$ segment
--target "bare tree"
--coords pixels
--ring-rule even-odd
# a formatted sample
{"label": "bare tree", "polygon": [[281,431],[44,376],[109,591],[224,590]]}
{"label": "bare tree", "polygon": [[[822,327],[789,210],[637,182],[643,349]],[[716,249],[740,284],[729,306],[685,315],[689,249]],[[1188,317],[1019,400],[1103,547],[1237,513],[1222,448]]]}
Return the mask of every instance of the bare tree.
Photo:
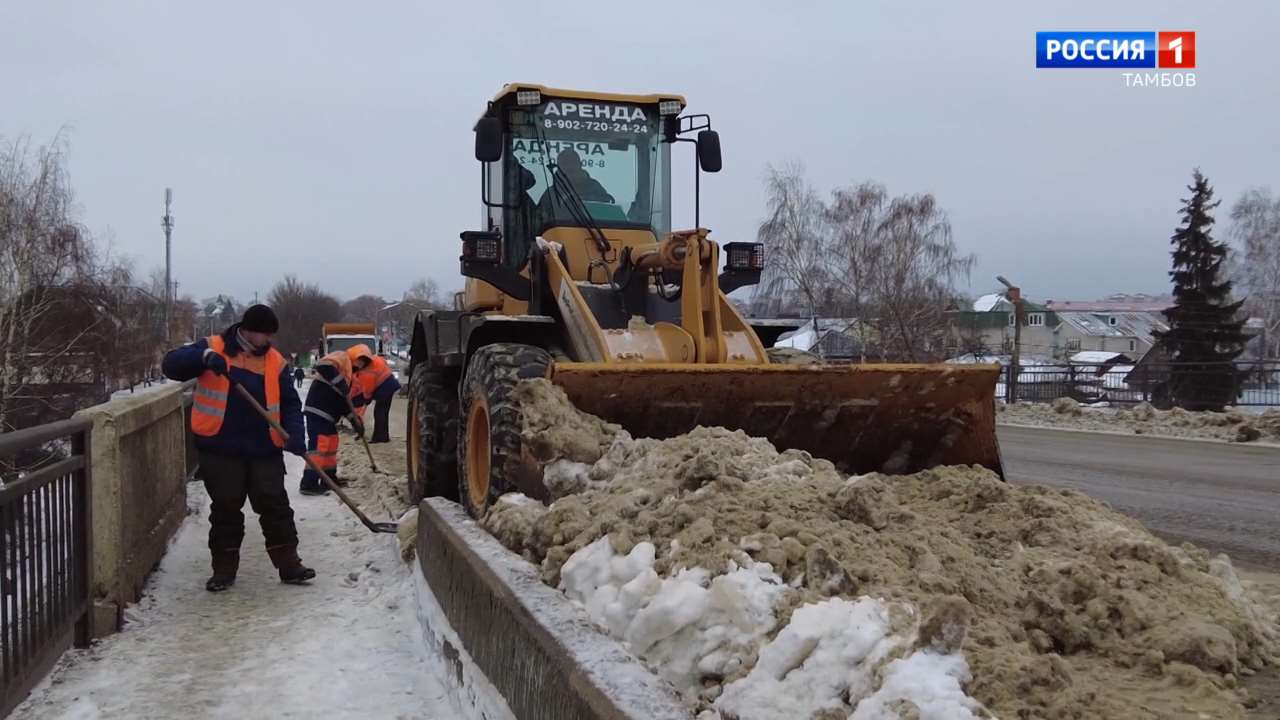
{"label": "bare tree", "polygon": [[390,331],[395,338],[397,343],[402,344],[409,342],[416,315],[421,311],[450,309],[453,305],[453,292],[442,290],[435,280],[428,278],[419,278],[402,294],[402,299],[380,316],[384,329]]}
{"label": "bare tree", "polygon": [[765,177],[767,217],[758,228],[757,239],[766,245],[765,266],[755,296],[766,301],[762,311],[769,314],[778,312],[778,305],[789,304],[790,296],[798,296],[806,313],[815,323],[831,296],[833,263],[830,227],[826,221],[826,206],[805,178],[803,166],[790,164],[780,168],[768,166]]}
{"label": "bare tree", "polygon": [[[775,305],[788,305],[788,294],[796,297],[811,317],[830,312],[858,319],[854,327],[865,353],[872,347],[880,359],[925,360],[939,358],[945,346],[948,307],[956,300],[955,283],[970,272],[976,257],[961,253],[953,240],[947,216],[931,194],[891,197],[883,186],[872,182],[833,191],[831,203],[824,203],[807,183],[798,165],[781,170],[771,168],[766,179],[768,218],[760,227],[758,238],[766,244],[766,267],[756,295]],[[776,313],[779,307],[768,307],[763,312]]]}
{"label": "bare tree", "polygon": [[423,309],[443,309],[448,307],[451,303],[447,293],[442,292],[438,284],[434,279],[422,278],[413,283],[403,295],[402,301],[409,302]]}
{"label": "bare tree", "polygon": [[90,288],[103,268],[91,239],[73,217],[73,196],[65,162],[65,141],[60,134],[50,144],[36,147],[26,137],[10,142],[0,141],[0,431],[14,428],[19,407],[48,403],[52,388],[67,384],[68,379],[86,380],[91,385],[102,376],[97,362],[72,351],[91,327],[97,315],[83,313],[68,323],[53,323],[60,309],[66,310],[72,296],[84,295],[82,309],[91,308],[88,297],[93,293],[76,293],[66,288]]}
{"label": "bare tree", "polygon": [[388,304],[382,297],[373,295],[365,294],[342,303],[342,320],[348,322],[374,322],[376,314]]}
{"label": "bare tree", "polygon": [[876,315],[874,320],[882,350],[886,357],[902,358],[913,362],[938,359],[942,353],[947,326],[946,308],[957,299],[956,281],[969,276],[977,256],[961,253],[953,239],[948,218],[930,193],[893,198],[885,209],[878,224],[877,261],[867,278]]}
{"label": "bare tree", "polygon": [[268,295],[267,302],[274,310],[280,322],[280,330],[275,340],[278,349],[287,354],[295,354],[307,352],[318,346],[323,323],[339,321],[342,316],[341,305],[336,298],[324,292],[319,285],[306,283],[291,275],[286,275],[281,281],[277,282]]}
{"label": "bare tree", "polygon": [[1231,212],[1232,225],[1230,234],[1244,252],[1243,262],[1234,262],[1237,281],[1242,281],[1249,297],[1246,306],[1251,313],[1260,317],[1263,322],[1264,342],[1261,350],[1264,357],[1272,358],[1280,357],[1280,197],[1273,197],[1268,189],[1253,188],[1246,191],[1233,206]]}
{"label": "bare tree", "polygon": [[832,229],[831,260],[834,264],[832,278],[841,299],[841,314],[859,319],[854,329],[859,339],[862,353],[861,360],[865,361],[868,349],[882,346],[872,332],[874,326],[871,321],[876,315],[872,279],[883,259],[884,247],[880,233],[881,214],[887,201],[887,192],[883,186],[868,182],[852,188],[839,188],[834,191],[826,215]]}

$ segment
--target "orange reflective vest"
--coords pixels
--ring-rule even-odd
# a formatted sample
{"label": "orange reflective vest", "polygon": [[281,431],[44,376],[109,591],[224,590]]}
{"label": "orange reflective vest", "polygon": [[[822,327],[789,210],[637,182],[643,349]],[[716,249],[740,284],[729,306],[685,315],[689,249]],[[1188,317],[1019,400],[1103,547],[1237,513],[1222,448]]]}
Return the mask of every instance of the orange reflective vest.
{"label": "orange reflective vest", "polygon": [[321,359],[316,362],[317,366],[324,364],[333,366],[338,372],[338,377],[333,381],[336,383],[338,379],[347,381],[349,387],[351,384],[353,373],[352,364],[349,355],[344,351],[339,350],[324,355]]}
{"label": "orange reflective vest", "polygon": [[392,372],[387,362],[380,356],[374,356],[370,365],[364,370],[360,372],[362,388],[367,398],[371,398],[378,387],[384,382],[392,377]]}
{"label": "orange reflective vest", "polygon": [[382,383],[391,378],[393,374],[389,366],[383,358],[373,354],[368,345],[360,344],[347,350],[354,366],[355,361],[362,357],[370,359],[370,363],[365,369],[354,372],[359,382],[353,387],[353,391],[357,390],[367,399],[372,399],[374,392]]}
{"label": "orange reflective vest", "polygon": [[[191,418],[191,430],[197,436],[210,437],[217,435],[223,424],[229,393],[231,389],[229,378],[207,370],[198,377],[194,391]],[[243,351],[233,358],[225,354],[225,340],[219,335],[206,338],[210,349],[223,357],[229,368],[240,368],[264,376],[267,411],[278,424],[281,419],[279,378],[285,364],[283,356],[272,347],[263,357]],[[269,435],[276,446],[284,448],[284,438],[272,428]]]}

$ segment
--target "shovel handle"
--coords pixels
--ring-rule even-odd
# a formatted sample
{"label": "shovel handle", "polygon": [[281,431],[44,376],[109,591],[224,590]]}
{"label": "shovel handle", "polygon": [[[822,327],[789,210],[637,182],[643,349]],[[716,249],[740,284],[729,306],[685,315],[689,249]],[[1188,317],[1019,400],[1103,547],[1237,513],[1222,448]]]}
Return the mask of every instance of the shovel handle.
{"label": "shovel handle", "polygon": [[[363,444],[369,459],[373,472],[381,472],[378,468],[368,441],[363,432],[359,432],[358,436]],[[354,405],[349,395],[344,395],[343,397],[346,403],[352,418],[356,418],[357,414]]]}
{"label": "shovel handle", "polygon": [[[320,467],[308,454],[304,454],[303,459],[309,467],[319,475],[324,482],[359,519],[368,529],[374,532],[395,532],[395,523],[375,523],[348,497],[324,469]],[[228,376],[231,385],[240,396],[287,442],[290,436],[287,432],[244,387]]]}

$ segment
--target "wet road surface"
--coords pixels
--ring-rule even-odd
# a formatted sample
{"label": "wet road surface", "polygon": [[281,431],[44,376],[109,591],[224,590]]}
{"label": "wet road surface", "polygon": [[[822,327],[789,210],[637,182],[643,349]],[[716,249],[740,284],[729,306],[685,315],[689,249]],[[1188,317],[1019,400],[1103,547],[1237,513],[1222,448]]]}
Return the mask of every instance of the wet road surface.
{"label": "wet road surface", "polygon": [[1280,447],[1275,447],[1006,426],[997,429],[1007,476],[1012,482],[1051,485],[1079,490],[1144,523],[1150,530],[1173,542],[1189,541],[1214,552],[1225,552],[1238,564],[1271,571],[1280,570]]}

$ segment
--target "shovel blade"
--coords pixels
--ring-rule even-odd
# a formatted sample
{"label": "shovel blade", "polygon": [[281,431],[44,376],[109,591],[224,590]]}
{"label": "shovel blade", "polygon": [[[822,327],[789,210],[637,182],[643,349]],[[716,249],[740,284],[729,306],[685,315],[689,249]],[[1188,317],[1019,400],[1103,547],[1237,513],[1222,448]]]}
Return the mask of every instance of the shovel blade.
{"label": "shovel blade", "polygon": [[635,437],[667,438],[701,426],[720,426],[767,438],[779,449],[799,449],[830,460],[847,472],[909,473],[940,465],[981,465],[1003,475],[995,428],[994,391],[1000,368],[994,365],[896,364],[862,365],[782,365],[582,363],[556,363],[551,378],[579,409],[623,426]]}

